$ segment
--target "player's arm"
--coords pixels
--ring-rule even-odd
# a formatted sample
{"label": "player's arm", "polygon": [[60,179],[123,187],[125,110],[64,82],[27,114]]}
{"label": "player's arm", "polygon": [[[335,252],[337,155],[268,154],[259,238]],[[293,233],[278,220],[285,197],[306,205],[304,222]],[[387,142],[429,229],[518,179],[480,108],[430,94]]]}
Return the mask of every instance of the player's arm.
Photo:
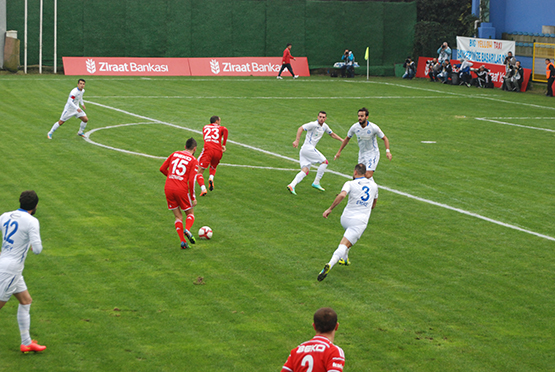
{"label": "player's arm", "polygon": [[341,141],[345,140],[344,139],[340,137],[336,134],[333,132],[329,134],[331,135],[330,136],[335,139]]}
{"label": "player's arm", "polygon": [[193,208],[197,204],[196,197],[194,190],[195,183],[196,177],[198,173],[198,162],[196,161],[192,164],[188,175],[189,175],[187,183],[188,183],[188,191],[190,196],[192,200],[192,204]]}
{"label": "player's arm", "polygon": [[296,138],[294,142],[293,143],[293,147],[297,148],[298,147],[301,135],[304,130],[303,126],[301,125],[298,129],[296,134]]}
{"label": "player's arm", "polygon": [[80,110],[79,106],[74,103],[73,100],[75,96],[74,94],[73,96],[73,92],[71,92],[69,97],[68,98],[67,103],[71,106],[77,111],[79,112]]}
{"label": "player's arm", "polygon": [[171,156],[167,158],[160,168],[160,172],[161,172],[166,176],[168,176],[169,172],[169,170],[170,160]]}
{"label": "player's arm", "polygon": [[226,150],[226,146],[228,135],[228,130],[226,127],[222,127],[221,133],[222,141],[222,152],[225,152]]}
{"label": "player's arm", "polygon": [[332,211],[337,205],[341,203],[343,199],[347,196],[347,191],[340,191],[342,192],[338,194],[333,202],[329,208],[323,213],[323,217],[326,218],[330,215]]}
{"label": "player's arm", "polygon": [[33,224],[31,226],[29,232],[29,236],[31,245],[31,249],[34,254],[39,254],[41,253],[43,248],[42,245],[40,234],[40,226],[38,220],[35,220]]}
{"label": "player's arm", "polygon": [[334,161],[335,160],[340,157],[341,152],[345,147],[347,145],[351,138],[347,136],[342,141],[340,148],[337,153],[334,157]]}
{"label": "player's arm", "polygon": [[384,135],[382,139],[384,140],[384,142],[386,149],[386,156],[391,162],[392,156],[390,150],[390,146],[388,138]]}
{"label": "player's arm", "polygon": [[85,111],[86,109],[83,99],[83,95],[81,95],[80,100],[80,104],[83,108]]}

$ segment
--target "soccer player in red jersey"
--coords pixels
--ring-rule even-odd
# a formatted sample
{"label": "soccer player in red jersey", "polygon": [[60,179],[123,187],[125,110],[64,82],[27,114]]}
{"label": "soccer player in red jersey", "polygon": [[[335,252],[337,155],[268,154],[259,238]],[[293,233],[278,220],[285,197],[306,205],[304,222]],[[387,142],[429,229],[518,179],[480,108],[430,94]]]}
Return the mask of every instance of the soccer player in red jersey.
{"label": "soccer player in red jersey", "polygon": [[284,70],[286,67],[289,71],[295,80],[297,78],[300,76],[294,74],[290,61],[292,58],[295,62],[297,60],[292,56],[290,51],[292,47],[292,43],[288,43],[283,53],[282,62],[282,66],[278,74],[277,79],[282,79],[281,74]]}
{"label": "soccer player in red jersey", "polygon": [[[165,161],[159,169],[166,176],[165,191],[168,207],[174,214],[176,218],[175,223],[175,227],[181,241],[181,249],[187,249],[188,245],[185,239],[185,235],[191,243],[195,245],[195,239],[190,232],[195,219],[193,207],[197,204],[194,188],[195,181],[198,171],[198,162],[194,155],[197,148],[197,142],[193,138],[189,138],[186,143],[185,150],[172,153]],[[182,209],[186,215],[186,225],[184,230],[183,226],[183,218]]]}
{"label": "soccer player in red jersey", "polygon": [[339,347],[333,344],[335,333],[338,328],[337,315],[333,309],[329,308],[320,308],[314,315],[314,321],[313,326],[317,334],[310,340],[303,343],[292,350],[285,364],[282,368],[282,372],[342,372],[345,364],[345,358],[343,350]]}
{"label": "soccer player in red jersey", "polygon": [[214,178],[216,173],[216,169],[221,160],[223,154],[226,150],[226,146],[228,135],[228,129],[221,125],[221,118],[218,116],[212,116],[210,119],[210,124],[204,126],[203,131],[204,146],[198,160],[199,162],[199,172],[198,181],[201,186],[201,196],[206,195],[203,176],[205,169],[209,168],[209,190],[213,192],[214,186]]}

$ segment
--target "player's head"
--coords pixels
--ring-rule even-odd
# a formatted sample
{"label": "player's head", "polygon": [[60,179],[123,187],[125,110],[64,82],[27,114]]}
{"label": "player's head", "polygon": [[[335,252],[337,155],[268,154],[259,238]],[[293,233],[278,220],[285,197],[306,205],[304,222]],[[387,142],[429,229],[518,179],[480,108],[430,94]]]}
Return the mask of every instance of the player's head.
{"label": "player's head", "polygon": [[327,113],[324,111],[320,111],[318,114],[318,122],[321,126],[324,123],[327,117]]}
{"label": "player's head", "polygon": [[20,204],[20,208],[25,210],[27,211],[31,211],[31,214],[34,214],[36,211],[36,209],[39,199],[35,191],[33,190],[29,190],[21,193],[19,200]]}
{"label": "player's head", "polygon": [[358,115],[359,123],[364,123],[366,122],[369,115],[369,112],[367,108],[364,107],[358,110]]}
{"label": "player's head", "polygon": [[291,49],[292,45],[291,43],[287,43],[286,48],[287,48]]}
{"label": "player's head", "polygon": [[85,85],[86,81],[83,79],[79,79],[78,82],[78,87],[79,89],[83,89]]}
{"label": "player's head", "polygon": [[197,147],[197,142],[194,138],[190,137],[186,142],[185,149],[190,151],[194,153],[194,149],[195,151]]}
{"label": "player's head", "polygon": [[354,178],[357,178],[357,174],[360,177],[365,175],[366,173],[366,168],[365,164],[361,163],[360,163],[356,165],[354,169]]}
{"label": "player's head", "polygon": [[338,324],[337,321],[337,314],[333,309],[329,308],[319,308],[315,313],[313,319],[314,321],[313,326],[317,333],[323,334],[324,333],[329,333],[337,329]]}
{"label": "player's head", "polygon": [[220,117],[215,115],[214,117],[213,115],[210,119],[210,123],[212,124],[220,121]]}
{"label": "player's head", "polygon": [[549,58],[546,58],[545,61],[546,65],[550,64],[551,62]]}

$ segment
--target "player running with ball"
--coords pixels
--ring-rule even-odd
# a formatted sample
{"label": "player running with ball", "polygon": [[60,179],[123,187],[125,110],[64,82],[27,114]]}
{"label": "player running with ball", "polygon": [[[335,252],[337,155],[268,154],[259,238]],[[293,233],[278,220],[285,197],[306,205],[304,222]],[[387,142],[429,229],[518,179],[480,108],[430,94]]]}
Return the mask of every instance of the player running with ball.
{"label": "player running with ball", "polygon": [[323,213],[323,217],[327,218],[335,207],[348,195],[348,201],[341,217],[341,223],[345,231],[344,235],[338,247],[333,254],[331,259],[324,267],[316,279],[323,281],[331,269],[338,262],[344,265],[349,265],[348,253],[350,249],[360,238],[366,229],[370,216],[372,210],[375,206],[378,198],[378,187],[372,178],[366,178],[365,175],[367,171],[364,164],[360,163],[355,166],[352,181],[347,181],[344,185],[340,194],[338,194],[330,207]]}
{"label": "player running with ball", "polygon": [[[175,223],[175,227],[181,241],[181,249],[187,249],[188,245],[185,239],[185,235],[191,243],[195,244],[195,239],[190,232],[195,219],[193,208],[197,204],[194,187],[198,169],[198,162],[194,155],[197,148],[197,141],[191,138],[186,141],[185,151],[176,151],[167,158],[160,168],[160,171],[166,176],[165,191],[168,207],[174,214],[176,218]],[[186,215],[186,224],[184,230],[183,223],[183,218],[182,209]]]}
{"label": "player running with ball", "polygon": [[209,167],[209,190],[214,191],[214,178],[216,173],[216,169],[221,160],[223,154],[226,150],[226,146],[228,135],[228,129],[221,125],[221,118],[218,116],[212,116],[210,119],[210,124],[203,126],[203,132],[204,146],[198,160],[199,162],[199,174],[198,181],[201,188],[201,196],[205,196],[207,194],[203,176],[205,169]]}

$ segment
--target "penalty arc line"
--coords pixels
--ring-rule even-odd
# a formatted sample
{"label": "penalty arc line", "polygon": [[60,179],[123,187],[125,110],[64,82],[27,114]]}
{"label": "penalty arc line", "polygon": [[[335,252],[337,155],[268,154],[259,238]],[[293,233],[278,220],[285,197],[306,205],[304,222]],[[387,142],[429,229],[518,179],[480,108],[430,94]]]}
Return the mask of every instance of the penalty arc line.
{"label": "penalty arc line", "polygon": [[[416,200],[463,214],[505,227],[539,237],[548,240],[555,241],[555,237],[542,234],[526,229],[489,218],[475,213],[420,197],[384,186],[378,187],[390,192]],[[121,109],[86,100],[86,102],[95,105],[149,121],[149,122],[161,124],[180,129],[190,131],[195,133],[202,134],[201,131],[196,130],[180,126],[148,117],[136,114]],[[297,163],[297,159],[289,157],[266,150],[234,141],[228,140],[228,142],[256,151]],[[352,177],[348,175],[328,169],[327,172],[349,179]],[[94,130],[87,132],[85,137],[89,142],[93,142],[88,137]],[[102,147],[109,148],[118,151],[122,150],[108,146],[102,145]],[[131,153],[144,156],[145,154],[129,152]],[[119,126],[134,125],[132,124],[124,124]],[[150,155],[147,157],[154,157]]]}

